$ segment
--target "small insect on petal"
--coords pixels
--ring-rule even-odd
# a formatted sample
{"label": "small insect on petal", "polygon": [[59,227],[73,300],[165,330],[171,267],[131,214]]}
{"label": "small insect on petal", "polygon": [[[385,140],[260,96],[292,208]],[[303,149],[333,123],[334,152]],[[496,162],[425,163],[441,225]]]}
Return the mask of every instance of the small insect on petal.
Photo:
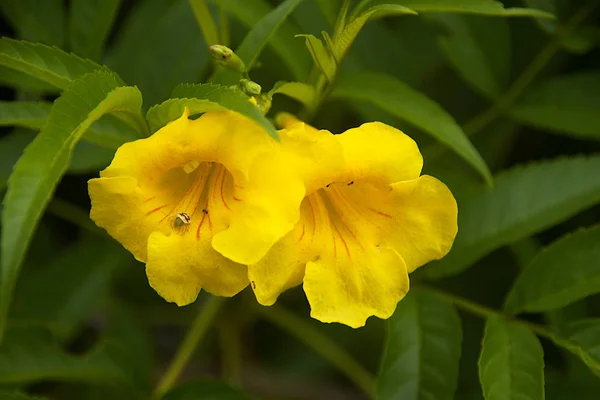
{"label": "small insect on petal", "polygon": [[189,225],[191,221],[191,217],[186,213],[182,212],[179,212],[175,217],[173,221],[173,228],[184,232],[189,228]]}

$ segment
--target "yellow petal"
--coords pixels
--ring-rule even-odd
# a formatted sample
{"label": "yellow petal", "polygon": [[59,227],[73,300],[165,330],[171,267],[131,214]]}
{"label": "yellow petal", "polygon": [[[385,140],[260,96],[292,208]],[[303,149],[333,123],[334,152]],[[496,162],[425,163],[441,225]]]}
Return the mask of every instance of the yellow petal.
{"label": "yellow petal", "polygon": [[362,249],[353,246],[347,254],[343,252],[336,257],[323,257],[316,261],[307,263],[303,287],[311,307],[311,317],[324,322],[339,322],[354,328],[363,327],[368,317],[373,315],[385,319],[392,315],[398,302],[405,296],[409,288],[409,280],[405,265],[402,259],[392,248],[379,248],[367,245]]}
{"label": "yellow petal", "polygon": [[201,240],[196,239],[195,234],[190,232],[183,234],[173,233],[168,236],[160,232],[155,232],[150,235],[148,242],[148,259],[146,267],[146,271],[150,285],[166,300],[181,306],[194,302],[200,290],[204,289],[212,294],[222,296],[232,296],[236,294],[248,285],[247,270],[245,266],[232,262],[213,250],[210,244],[210,240],[201,235]]}
{"label": "yellow petal", "polygon": [[419,176],[422,168],[423,160],[415,141],[399,130],[379,122],[365,123],[357,128],[347,130],[342,134],[336,136],[342,145],[347,165],[342,179],[346,181],[367,181],[380,182],[389,184],[397,181],[414,179]]}

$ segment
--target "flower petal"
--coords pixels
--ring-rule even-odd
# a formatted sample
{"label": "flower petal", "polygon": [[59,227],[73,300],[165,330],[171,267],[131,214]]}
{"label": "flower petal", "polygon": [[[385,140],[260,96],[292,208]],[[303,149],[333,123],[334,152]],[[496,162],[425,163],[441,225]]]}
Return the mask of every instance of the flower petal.
{"label": "flower petal", "polygon": [[351,257],[323,257],[316,261],[307,263],[303,287],[311,307],[311,317],[324,322],[339,322],[354,328],[364,326],[368,317],[372,315],[385,319],[392,315],[398,302],[405,296],[409,288],[409,280],[405,264],[401,257],[392,249],[370,246],[361,251],[351,250]]}
{"label": "flower petal", "polygon": [[407,263],[409,273],[428,262],[444,257],[450,250],[458,230],[457,219],[457,203],[449,189],[442,182],[431,176],[424,175],[412,181],[399,182],[391,185],[393,189],[393,200],[397,210],[393,228],[387,236],[386,242],[397,250]]}
{"label": "flower petal", "polygon": [[423,160],[415,141],[401,131],[390,126],[379,122],[373,122],[364,124],[357,128],[349,129],[342,134],[336,136],[343,148],[347,167],[341,179],[348,181],[376,181],[388,184],[399,181],[415,179],[419,176],[423,165]]}
{"label": "flower petal", "polygon": [[182,234],[174,233],[168,236],[160,232],[153,232],[148,239],[148,259],[146,267],[146,271],[150,285],[166,300],[181,306],[194,302],[200,290],[204,289],[212,294],[222,296],[233,296],[245,288],[248,284],[247,268],[243,265],[237,264],[227,259],[212,249],[209,239],[197,241],[193,234]]}

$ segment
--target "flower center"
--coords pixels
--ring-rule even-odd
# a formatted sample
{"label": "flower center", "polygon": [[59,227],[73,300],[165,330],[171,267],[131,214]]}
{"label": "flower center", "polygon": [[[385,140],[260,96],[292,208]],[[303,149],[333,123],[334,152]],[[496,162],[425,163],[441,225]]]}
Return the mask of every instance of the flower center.
{"label": "flower center", "polygon": [[156,223],[157,229],[166,232],[172,232],[183,235],[191,232],[199,239],[204,231],[208,230],[212,235],[227,228],[228,224],[228,213],[232,203],[240,200],[233,195],[234,190],[233,177],[223,165],[211,162],[200,162],[195,160],[186,163],[182,166],[170,169],[158,178],[150,178],[146,183],[147,187],[140,188],[148,195],[143,204],[146,216]]}

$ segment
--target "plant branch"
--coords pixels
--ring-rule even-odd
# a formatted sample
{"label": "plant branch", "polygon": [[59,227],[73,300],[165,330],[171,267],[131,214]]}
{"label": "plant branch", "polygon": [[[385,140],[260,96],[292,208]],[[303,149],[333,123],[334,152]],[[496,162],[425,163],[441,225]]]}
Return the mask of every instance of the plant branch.
{"label": "plant branch", "polygon": [[152,397],[154,399],[160,399],[172,388],[180,374],[187,364],[201,340],[214,320],[219,310],[224,303],[225,298],[214,296],[210,296],[198,313],[193,323],[163,376],[157,386]]}
{"label": "plant branch", "polygon": [[268,307],[256,306],[255,309],[260,315],[273,324],[278,326],[293,336],[294,336],[336,367],[370,398],[375,399],[375,378],[346,351],[333,340],[313,326],[306,320],[295,315],[291,312],[280,306],[274,306]]}

